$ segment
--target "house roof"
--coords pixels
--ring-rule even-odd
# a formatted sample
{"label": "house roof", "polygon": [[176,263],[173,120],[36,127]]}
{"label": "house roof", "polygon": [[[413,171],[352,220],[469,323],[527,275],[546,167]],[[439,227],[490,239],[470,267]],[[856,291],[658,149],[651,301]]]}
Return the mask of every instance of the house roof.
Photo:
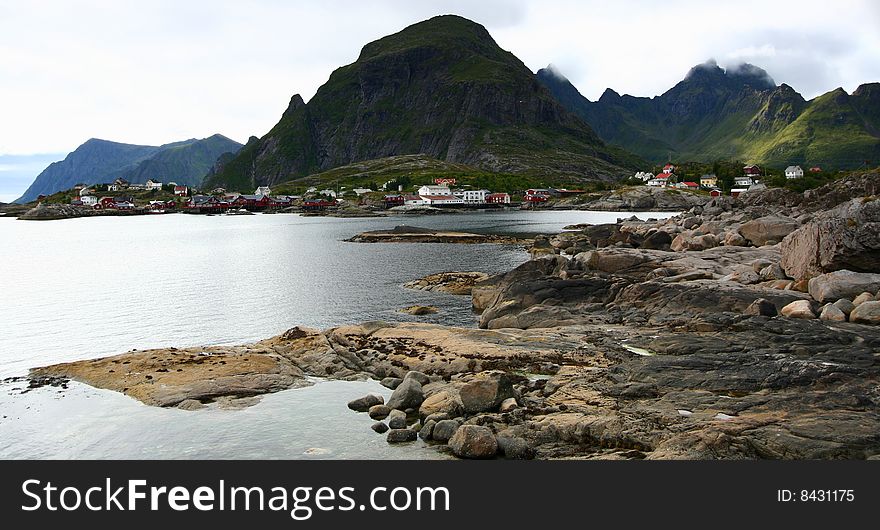
{"label": "house roof", "polygon": [[456,200],[454,201],[462,200],[458,197],[447,195],[420,195],[420,197],[424,199],[437,200],[447,200],[451,201]]}
{"label": "house roof", "polygon": [[689,187],[698,187],[698,184],[694,182],[684,182],[683,184]]}
{"label": "house roof", "polygon": [[801,167],[799,166],[788,166],[785,171],[788,172],[792,171],[793,172],[799,171],[803,171]]}

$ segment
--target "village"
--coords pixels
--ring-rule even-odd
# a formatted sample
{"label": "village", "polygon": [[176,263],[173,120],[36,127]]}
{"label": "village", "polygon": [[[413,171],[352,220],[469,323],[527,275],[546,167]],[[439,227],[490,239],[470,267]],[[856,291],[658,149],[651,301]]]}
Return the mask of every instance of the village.
{"label": "village", "polygon": [[[387,182],[380,191],[368,188],[336,189],[309,187],[300,195],[274,194],[270,186],[259,186],[250,194],[230,192],[222,188],[216,188],[206,193],[173,182],[165,183],[151,179],[143,184],[134,184],[120,178],[109,184],[78,185],[65,193],[71,206],[116,212],[155,213],[245,214],[256,212],[272,213],[281,212],[322,212],[350,204],[371,210],[414,210],[453,208],[457,209],[519,207],[524,203],[512,200],[510,194],[482,189],[477,190],[451,187],[456,185],[456,179],[438,178],[431,184],[422,186],[406,194],[400,185],[395,193],[383,191],[392,181]],[[525,204],[544,202],[550,197],[584,192],[579,190],[531,189],[523,191]],[[39,196],[38,201],[50,201],[54,197]]]}
{"label": "village", "polygon": [[[634,175],[632,181],[640,181],[645,185],[651,187],[677,189],[708,192],[711,197],[718,197],[724,194],[721,180],[715,173],[705,174],[699,178],[699,182],[683,180],[675,174],[676,166],[668,162],[658,174],[647,172],[639,172]],[[753,164],[742,167],[742,175],[735,176],[729,190],[729,196],[736,197],[745,192],[767,189],[767,170]],[[783,172],[785,179],[790,181],[804,178],[805,172],[799,165],[790,165]],[[809,172],[813,174],[822,174],[822,169],[816,166],[810,168]]]}

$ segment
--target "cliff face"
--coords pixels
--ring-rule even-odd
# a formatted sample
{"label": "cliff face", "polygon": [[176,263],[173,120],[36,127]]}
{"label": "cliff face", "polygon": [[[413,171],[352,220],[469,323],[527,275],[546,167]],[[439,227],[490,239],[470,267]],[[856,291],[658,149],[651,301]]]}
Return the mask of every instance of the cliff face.
{"label": "cliff face", "polygon": [[231,185],[272,184],[359,161],[406,154],[423,154],[448,162],[462,163],[493,171],[529,174],[545,173],[570,175],[585,178],[613,178],[628,172],[620,167],[631,165],[633,157],[614,149],[609,149],[587,125],[562,107],[515,56],[499,48],[484,27],[459,17],[443,15],[409,27],[402,31],[366,45],[355,63],[337,69],[307,105],[296,95],[277,125],[256,143],[244,149],[238,159],[215,171],[206,182]]}

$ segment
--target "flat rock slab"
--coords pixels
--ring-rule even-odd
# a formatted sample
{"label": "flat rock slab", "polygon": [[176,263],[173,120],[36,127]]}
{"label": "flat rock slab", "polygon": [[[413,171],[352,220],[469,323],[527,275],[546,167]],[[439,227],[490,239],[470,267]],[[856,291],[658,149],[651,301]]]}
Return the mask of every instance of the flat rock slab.
{"label": "flat rock slab", "polygon": [[301,369],[278,355],[248,351],[247,347],[231,348],[212,347],[181,350],[173,349],[161,349],[131,352],[111,357],[60,364],[32,370],[31,376],[49,375],[66,377],[97,387],[121,392],[150,405],[166,407],[175,406],[185,401],[211,402],[223,397],[249,397],[311,384]]}

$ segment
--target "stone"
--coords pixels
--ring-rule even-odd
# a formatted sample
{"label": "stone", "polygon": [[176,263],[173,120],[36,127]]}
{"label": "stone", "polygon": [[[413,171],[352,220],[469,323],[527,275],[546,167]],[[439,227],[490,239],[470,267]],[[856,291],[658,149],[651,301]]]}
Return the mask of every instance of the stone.
{"label": "stone", "polygon": [[815,319],[816,316],[809,301],[807,300],[798,300],[787,305],[781,310],[781,314],[786,317],[792,318],[809,319]]}
{"label": "stone", "polygon": [[436,423],[432,431],[432,439],[439,442],[447,442],[455,433],[460,426],[460,422],[456,420],[443,420]]}
{"label": "stone", "polygon": [[415,431],[405,428],[400,429],[392,429],[388,432],[386,440],[387,442],[392,444],[410,442],[415,441],[418,435]]}
{"label": "stone", "polygon": [[494,433],[488,427],[468,424],[458,428],[448,443],[453,454],[461,458],[478,459],[492,458],[498,453],[498,445]]}
{"label": "stone", "polygon": [[854,303],[848,299],[844,298],[836,301],[833,305],[840,309],[848,318],[852,311],[855,307]]}
{"label": "stone", "polygon": [[734,246],[743,247],[748,246],[748,241],[738,232],[730,232],[725,235],[724,240],[724,246]]}
{"label": "stone", "polygon": [[371,429],[380,434],[387,432],[390,428],[385,423],[380,421],[375,423],[371,426]]}
{"label": "stone", "polygon": [[499,407],[499,412],[503,413],[507,413],[514,410],[519,407],[516,400],[513,396],[504,400]]}
{"label": "stone", "polygon": [[387,405],[381,404],[379,405],[375,405],[369,408],[368,413],[371,419],[380,420],[384,419],[390,415],[391,409]]}
{"label": "stone", "polygon": [[856,297],[856,298],[852,300],[853,305],[857,307],[858,306],[865,302],[874,301],[875,299],[872,293],[864,292]]}
{"label": "stone", "polygon": [[418,408],[424,400],[422,385],[415,378],[411,378],[403,381],[393,392],[387,403],[390,408],[395,409],[405,410],[409,408]]}
{"label": "stone", "polygon": [[862,273],[844,270],[819,275],[809,280],[809,294],[820,303],[833,302],[842,298],[847,298],[855,302],[854,298],[863,293],[870,292],[876,292],[880,286],[880,274]]}
{"label": "stone", "polygon": [[759,274],[762,281],[787,280],[789,279],[785,276],[785,272],[778,263],[767,266],[761,269]]}
{"label": "stone", "polygon": [[826,304],[822,309],[819,316],[821,320],[831,321],[842,322],[846,321],[847,317],[843,311],[833,304]]}
{"label": "stone", "polygon": [[384,397],[377,394],[369,394],[365,396],[351,401],[347,405],[349,409],[359,412],[368,412],[371,406],[379,405],[384,403]]}
{"label": "stone", "polygon": [[438,312],[437,308],[433,306],[412,306],[400,310],[400,312],[415,316],[422,316],[427,315],[434,314]]}
{"label": "stone", "polygon": [[498,435],[496,439],[499,451],[505,458],[515,460],[529,460],[534,458],[536,454],[534,450],[525,439],[516,436]]}
{"label": "stone", "polygon": [[497,410],[503,401],[513,396],[513,386],[507,375],[502,372],[491,372],[482,375],[477,379],[466,384],[459,389],[459,394],[464,411],[472,414]]}
{"label": "stone", "polygon": [[388,424],[391,429],[405,429],[407,426],[407,417],[406,413],[400,410],[396,409],[392,409],[388,417]]}
{"label": "stone", "polygon": [[429,396],[424,400],[419,408],[419,416],[424,419],[434,416],[438,414],[443,414],[448,417],[453,417],[458,415],[462,408],[458,395],[453,389],[448,390],[442,390]]}
{"label": "stone", "polygon": [[381,385],[392,390],[396,389],[400,384],[403,380],[401,378],[393,377],[384,377],[380,382]]}
{"label": "stone", "polygon": [[488,274],[481,272],[441,272],[443,273],[432,274],[420,279],[405,283],[404,287],[417,290],[448,293],[458,295],[470,295],[474,285],[488,279]]}
{"label": "stone", "polygon": [[760,316],[775,317],[778,313],[776,306],[770,301],[763,298],[759,298],[749,305],[744,312],[745,315],[754,316]]}
{"label": "stone", "polygon": [[436,422],[432,420],[428,420],[423,424],[421,429],[420,429],[418,434],[421,439],[425,440],[431,440],[433,430],[436,424]]}
{"label": "stone", "polygon": [[774,215],[763,217],[746,222],[740,227],[739,232],[742,236],[756,246],[762,246],[774,241],[780,241],[786,236],[800,227],[800,223],[794,219]]}
{"label": "stone", "polygon": [[689,251],[700,251],[710,249],[719,246],[719,238],[713,234],[696,235],[688,232],[683,232],[675,237],[670,245],[671,250],[678,252]]}
{"label": "stone", "polygon": [[429,376],[421,372],[417,371],[410,371],[406,373],[406,374],[403,380],[405,381],[408,379],[414,379],[419,382],[423,386],[429,384],[431,380]]}
{"label": "stone", "polygon": [[193,399],[188,399],[179,403],[177,406],[178,409],[189,411],[193,411],[203,409],[207,407],[204,404],[197,400]]}
{"label": "stone", "polygon": [[854,309],[850,315],[850,322],[862,324],[880,325],[880,301],[869,301],[861,304]]}
{"label": "stone", "polygon": [[760,282],[760,275],[747,266],[740,266],[739,268],[730,274],[724,276],[719,280],[724,281],[732,281],[746,285],[756,284]]}
{"label": "stone", "polygon": [[672,240],[672,238],[668,232],[662,230],[658,230],[648,234],[642,242],[639,248],[658,250],[669,250]]}
{"label": "stone", "polygon": [[880,201],[855,198],[819,215],[812,221],[787,236],[782,242],[780,249],[782,254],[781,265],[789,276],[796,279],[809,278],[823,273],[841,269],[863,272],[880,272]]}

